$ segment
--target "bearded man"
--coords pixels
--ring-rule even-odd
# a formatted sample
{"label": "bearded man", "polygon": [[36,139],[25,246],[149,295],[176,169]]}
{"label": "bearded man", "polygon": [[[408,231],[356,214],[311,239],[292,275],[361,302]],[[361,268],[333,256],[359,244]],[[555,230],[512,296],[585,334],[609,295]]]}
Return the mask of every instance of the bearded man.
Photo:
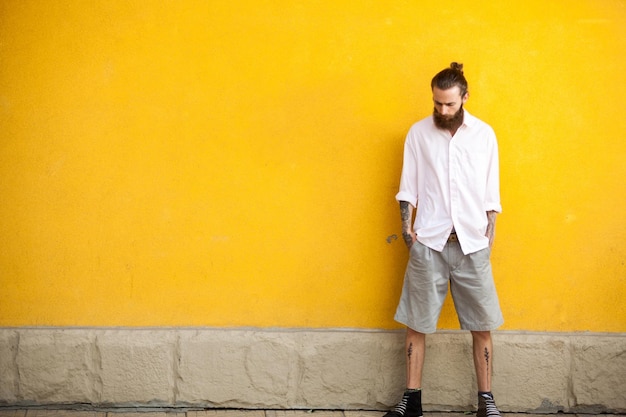
{"label": "bearded man", "polygon": [[469,98],[468,85],[463,72],[462,64],[453,63],[433,78],[431,83],[434,105],[433,115],[414,124],[410,129],[406,138],[400,188],[396,198],[400,206],[403,237],[410,254],[405,274],[402,293],[394,319],[407,327],[405,347],[407,371],[406,389],[400,401],[385,417],[422,417],[421,393],[426,334],[434,333],[444,300],[450,287],[461,329],[471,331],[478,396],[478,417],[500,416],[491,391],[491,381],[493,354],[491,331],[502,325],[503,319],[491,269],[490,256],[494,238],[496,212],[501,212],[499,185],[498,148],[495,133],[489,125],[469,114],[463,107]]}

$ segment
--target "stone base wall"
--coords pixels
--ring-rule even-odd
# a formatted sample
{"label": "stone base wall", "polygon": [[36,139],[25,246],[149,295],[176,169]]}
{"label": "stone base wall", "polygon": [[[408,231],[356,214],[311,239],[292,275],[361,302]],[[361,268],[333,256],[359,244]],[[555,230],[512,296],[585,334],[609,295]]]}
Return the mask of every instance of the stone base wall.
{"label": "stone base wall", "polygon": [[[405,384],[404,331],[254,329],[170,328],[139,329],[67,328],[0,328],[0,406],[71,405],[88,405],[96,407],[180,407],[223,408],[384,410],[397,402]],[[626,334],[538,333],[494,332],[494,363],[493,390],[501,411],[553,413],[558,412],[597,413],[626,411]],[[431,411],[460,411],[473,409],[476,401],[476,383],[473,370],[470,334],[458,331],[442,331],[427,337],[427,357],[424,372],[423,399],[425,409]]]}

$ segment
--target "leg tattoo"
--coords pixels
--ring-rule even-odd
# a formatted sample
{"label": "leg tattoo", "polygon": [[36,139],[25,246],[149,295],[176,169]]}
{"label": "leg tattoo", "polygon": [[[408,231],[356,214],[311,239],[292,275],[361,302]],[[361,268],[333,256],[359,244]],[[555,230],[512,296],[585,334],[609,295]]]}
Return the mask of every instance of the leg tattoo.
{"label": "leg tattoo", "polygon": [[487,370],[489,370],[489,363],[490,355],[489,351],[487,347],[485,347],[484,352],[485,361],[486,361]]}

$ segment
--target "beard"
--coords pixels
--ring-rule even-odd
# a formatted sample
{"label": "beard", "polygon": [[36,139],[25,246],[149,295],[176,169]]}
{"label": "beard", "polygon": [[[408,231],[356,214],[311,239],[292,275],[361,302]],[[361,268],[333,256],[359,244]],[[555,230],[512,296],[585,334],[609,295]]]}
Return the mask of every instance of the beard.
{"label": "beard", "polygon": [[435,126],[443,130],[456,130],[462,125],[464,117],[464,110],[462,104],[459,109],[454,115],[450,116],[445,116],[439,113],[435,108],[433,111],[433,118]]}

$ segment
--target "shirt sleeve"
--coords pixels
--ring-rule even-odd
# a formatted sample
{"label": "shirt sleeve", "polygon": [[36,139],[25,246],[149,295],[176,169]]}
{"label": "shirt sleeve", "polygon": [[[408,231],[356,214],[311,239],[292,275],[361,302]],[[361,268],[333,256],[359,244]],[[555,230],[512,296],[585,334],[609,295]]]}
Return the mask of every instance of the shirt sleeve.
{"label": "shirt sleeve", "polygon": [[417,208],[418,196],[418,166],[417,151],[415,142],[411,137],[411,132],[408,133],[404,146],[403,164],[400,182],[399,191],[395,197],[397,201],[405,201]]}
{"label": "shirt sleeve", "polygon": [[485,211],[491,211],[502,212],[502,208],[500,198],[499,164],[498,146],[495,134],[492,130],[490,136],[491,147],[490,145],[489,164],[487,175],[487,181],[485,199]]}

